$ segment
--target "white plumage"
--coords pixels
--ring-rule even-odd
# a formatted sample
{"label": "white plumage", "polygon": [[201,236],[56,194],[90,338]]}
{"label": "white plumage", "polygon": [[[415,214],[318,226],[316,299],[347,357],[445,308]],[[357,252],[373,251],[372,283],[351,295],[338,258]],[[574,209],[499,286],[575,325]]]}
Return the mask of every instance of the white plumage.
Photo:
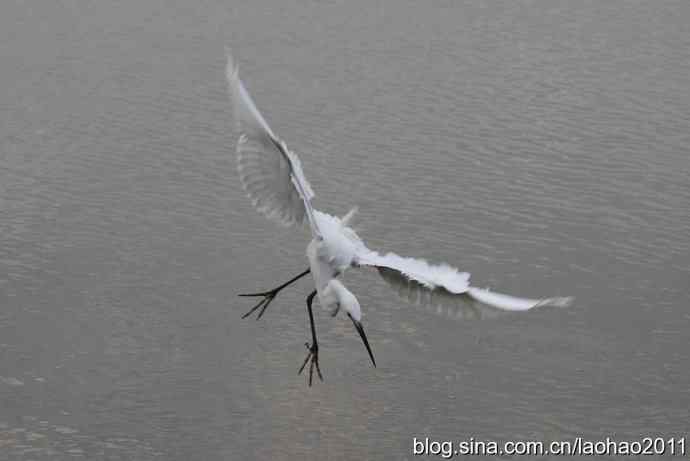
{"label": "white plumage", "polygon": [[257,209],[268,217],[279,223],[287,226],[302,222],[306,213],[311,212],[311,200],[314,194],[302,171],[301,164],[297,155],[289,151],[285,143],[276,137],[256,107],[238,76],[237,70],[233,65],[232,58],[228,57],[227,74],[230,93],[234,109],[235,120],[241,132],[237,145],[238,169],[243,186]]}
{"label": "white plumage", "polygon": [[[256,208],[272,220],[287,226],[300,225],[306,218],[310,225],[313,238],[308,247],[307,254],[320,304],[335,314],[341,306],[353,320],[368,349],[368,344],[361,328],[361,310],[356,298],[336,277],[349,267],[371,267],[377,269],[384,280],[397,289],[400,294],[414,302],[436,308],[462,318],[477,318],[490,317],[501,311],[523,311],[542,306],[566,307],[573,298],[524,299],[470,286],[470,274],[447,264],[431,264],[422,259],[403,257],[393,253],[381,254],[368,248],[349,224],[354,214],[354,209],[342,219],[314,209],[311,204],[314,194],[304,174],[298,156],[287,148],[286,144],[275,135],[255,105],[239,77],[231,56],[228,55],[226,74],[237,126],[240,134],[237,146],[238,169],[243,186]],[[278,291],[272,291],[271,300]]]}

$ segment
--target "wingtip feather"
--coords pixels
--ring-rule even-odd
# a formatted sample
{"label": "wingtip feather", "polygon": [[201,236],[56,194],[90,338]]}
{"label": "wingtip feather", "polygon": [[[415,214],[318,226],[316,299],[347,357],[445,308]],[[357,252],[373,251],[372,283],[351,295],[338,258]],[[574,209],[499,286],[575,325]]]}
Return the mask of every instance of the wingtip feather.
{"label": "wingtip feather", "polygon": [[550,307],[565,308],[572,306],[574,302],[574,297],[556,297],[552,298],[542,299],[535,307],[550,306]]}

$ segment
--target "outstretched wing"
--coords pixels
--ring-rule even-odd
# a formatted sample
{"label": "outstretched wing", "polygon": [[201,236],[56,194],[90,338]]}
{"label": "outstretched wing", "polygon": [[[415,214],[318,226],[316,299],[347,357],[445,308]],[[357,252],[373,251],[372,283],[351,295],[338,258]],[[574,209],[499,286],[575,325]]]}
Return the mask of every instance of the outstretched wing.
{"label": "outstretched wing", "polygon": [[542,306],[568,307],[573,299],[568,297],[536,299],[519,298],[471,286],[469,282],[470,275],[446,264],[433,265],[424,260],[400,256],[394,253],[383,255],[367,249],[357,254],[356,261],[357,265],[375,267],[385,281],[403,297],[414,303],[419,304],[450,316],[461,318],[484,318],[493,317],[502,311],[523,311]]}
{"label": "outstretched wing", "polygon": [[314,193],[304,175],[298,156],[289,150],[284,142],[275,135],[255,105],[239,77],[237,68],[234,64],[232,57],[228,52],[226,74],[230,96],[234,109],[234,117],[240,134],[236,148],[239,174],[244,188],[256,209],[280,224],[287,226],[301,224],[306,216],[315,235],[320,235],[313,218],[311,203]]}

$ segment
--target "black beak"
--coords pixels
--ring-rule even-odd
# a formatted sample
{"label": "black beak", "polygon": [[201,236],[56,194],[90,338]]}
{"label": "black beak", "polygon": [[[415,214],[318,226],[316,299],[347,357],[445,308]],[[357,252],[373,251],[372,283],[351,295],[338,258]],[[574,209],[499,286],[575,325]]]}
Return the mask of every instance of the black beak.
{"label": "black beak", "polygon": [[374,367],[376,367],[376,363],[368,341],[361,322],[356,321],[348,312],[348,316],[352,321],[355,328],[358,332],[367,350],[372,362]]}

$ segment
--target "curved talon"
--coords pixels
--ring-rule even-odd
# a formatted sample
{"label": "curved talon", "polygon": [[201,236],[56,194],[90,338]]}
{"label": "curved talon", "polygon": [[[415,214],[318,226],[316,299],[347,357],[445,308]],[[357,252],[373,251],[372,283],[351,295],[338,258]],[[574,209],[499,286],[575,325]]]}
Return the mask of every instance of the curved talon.
{"label": "curved talon", "polygon": [[308,362],[310,363],[308,384],[311,388],[312,385],[314,368],[316,368],[317,374],[322,383],[324,380],[320,368],[318,358],[318,344],[310,345],[306,341],[305,345],[309,351],[309,352],[298,372],[298,375],[301,374],[305,367]]}
{"label": "curved talon", "polygon": [[261,309],[257,317],[257,321],[263,316],[268,306],[281,290],[309,273],[311,269],[307,269],[290,280],[275,288],[267,291],[254,293],[242,294],[237,295],[241,297],[261,297],[265,298],[260,301],[246,313],[241,317],[244,319],[260,308]]}
{"label": "curved talon", "polygon": [[258,297],[263,296],[263,299],[260,301],[246,313],[242,317],[243,319],[249,316],[255,311],[260,308],[262,308],[256,318],[257,321],[262,317],[266,310],[268,306],[276,296],[279,290],[271,290],[271,291],[259,293],[247,294],[240,294],[237,296],[246,297]]}

